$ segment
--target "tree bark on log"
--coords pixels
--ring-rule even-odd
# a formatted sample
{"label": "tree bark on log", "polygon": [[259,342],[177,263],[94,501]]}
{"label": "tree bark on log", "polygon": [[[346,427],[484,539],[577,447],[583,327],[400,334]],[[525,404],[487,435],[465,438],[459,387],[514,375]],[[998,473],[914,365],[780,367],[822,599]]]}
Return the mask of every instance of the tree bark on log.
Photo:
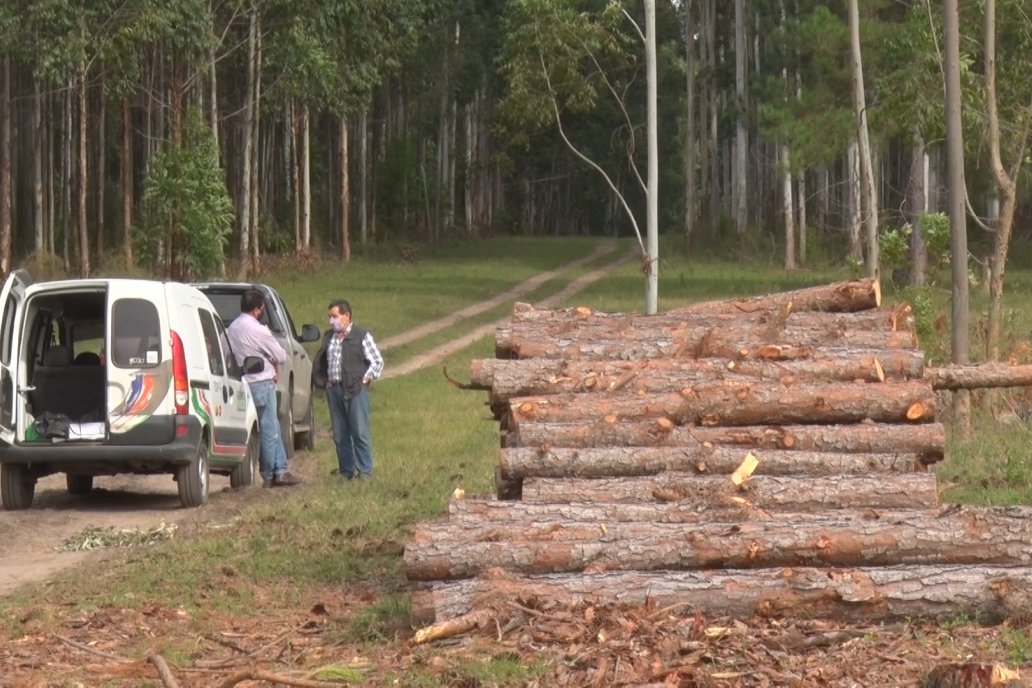
{"label": "tree bark on log", "polygon": [[819,520],[795,519],[791,513],[767,521],[707,522],[692,524],[642,522],[555,522],[500,529],[496,524],[484,533],[488,539],[473,539],[468,528],[421,529],[405,549],[406,576],[411,580],[440,580],[472,577],[494,567],[522,574],[625,570],[679,570],[725,568],[765,568],[783,566],[884,566],[930,564],[970,564],[1027,567],[1032,561],[1032,510],[969,509],[951,513],[920,511],[890,519],[866,519],[855,511],[829,513]]}
{"label": "tree bark on log", "polygon": [[744,378],[790,382],[855,381],[876,382],[921,379],[925,372],[924,355],[920,350],[889,350],[855,351],[831,350],[826,357],[814,350],[815,357],[783,361],[751,360],[735,360],[723,358],[690,359],[648,359],[639,361],[555,359],[474,359],[470,365],[470,389],[491,390],[493,399],[500,401],[516,396],[586,391],[612,391],[629,386],[633,389],[677,390],[690,381],[721,379],[735,380]]}
{"label": "tree bark on log", "polygon": [[603,420],[590,420],[568,423],[521,422],[517,433],[505,433],[506,446],[602,447],[611,446],[689,446],[705,443],[760,449],[792,449],[802,451],[883,453],[916,453],[927,463],[935,463],[945,455],[945,431],[942,423],[927,423],[906,425],[867,423],[844,425],[810,425],[715,427],[677,426],[665,418],[632,421],[610,422]]}
{"label": "tree bark on log", "polygon": [[[598,448],[540,447],[505,448],[501,452],[500,467],[504,477],[514,479],[533,477],[567,477],[590,478],[653,475],[667,471],[715,475],[732,474],[750,451],[737,447],[696,444],[683,447],[602,447]],[[852,474],[862,475],[902,473],[928,470],[917,453],[866,453],[777,450],[757,450],[752,452],[759,462],[755,475],[829,475]]]}
{"label": "tree bark on log", "polygon": [[650,600],[661,608],[681,604],[708,616],[763,617],[801,616],[857,623],[910,617],[949,618],[965,615],[991,621],[1005,617],[1001,596],[993,589],[996,582],[1011,581],[1020,586],[1032,586],[1032,567],[923,566],[864,568],[783,568],[729,571],[713,570],[683,572],[614,572],[520,576],[500,572],[493,576],[432,585],[429,589],[416,591],[412,597],[413,618],[418,622],[456,618],[475,608],[537,598],[560,604],[619,602],[637,604]]}
{"label": "tree bark on log", "polygon": [[775,310],[847,312],[860,311],[879,307],[881,303],[880,285],[876,277],[858,280],[841,282],[759,296],[718,300],[692,304],[682,309],[696,313],[750,313]]}
{"label": "tree bark on log", "polygon": [[[608,523],[628,521],[639,522],[693,524],[703,522],[719,522],[762,521],[789,517],[783,512],[768,512],[746,503],[735,502],[724,508],[714,508],[711,504],[680,502],[627,503],[615,502],[577,502],[541,503],[465,497],[449,501],[447,518],[428,527],[448,528],[453,526],[474,529],[502,528],[511,533],[521,530],[525,525],[571,521],[601,522]],[[855,518],[891,520],[913,513],[914,509],[894,510],[865,508],[851,511]],[[812,512],[793,512],[791,519],[812,521],[829,518],[828,511]],[[958,508],[951,504],[927,513],[934,515]]]}
{"label": "tree bark on log", "polygon": [[925,369],[923,377],[932,384],[934,389],[950,390],[1032,386],[1032,364],[1010,364],[995,362],[988,362],[974,365],[950,365]]}
{"label": "tree bark on log", "polygon": [[[496,358],[511,359],[541,358],[630,360],[660,358],[758,358],[768,360],[782,360],[811,357],[814,346],[845,349],[917,349],[916,339],[913,333],[863,330],[851,331],[836,331],[807,329],[787,330],[771,335],[726,329],[683,331],[652,335],[647,338],[607,337],[558,338],[526,337],[513,334],[504,327],[496,331]],[[809,342],[803,346],[797,342]]]}
{"label": "tree bark on log", "polygon": [[522,500],[528,502],[679,502],[706,503],[718,507],[726,507],[743,500],[759,508],[795,509],[801,511],[820,509],[873,509],[931,508],[939,504],[936,477],[929,473],[869,476],[824,476],[816,477],[754,476],[738,487],[725,476],[700,476],[666,473],[657,476],[598,479],[550,478],[528,478],[522,484]]}
{"label": "tree bark on log", "polygon": [[654,392],[590,394],[577,393],[515,398],[509,401],[509,413],[505,421],[509,429],[516,429],[522,421],[549,422],[570,422],[593,418],[635,419],[664,416],[679,425],[727,426],[800,423],[817,424],[851,423],[866,420],[878,422],[929,422],[935,418],[935,394],[931,386],[924,381],[867,384],[843,383],[782,385],[765,381],[730,382],[730,381],[690,383],[676,392]]}
{"label": "tree bark on log", "polygon": [[602,328],[617,331],[629,329],[672,328],[688,326],[720,327],[739,324],[765,325],[780,328],[789,325],[799,327],[832,327],[843,329],[910,330],[914,325],[914,317],[910,305],[901,304],[889,310],[876,309],[836,313],[809,311],[796,312],[779,309],[747,313],[735,312],[695,312],[689,308],[676,308],[652,316],[638,313],[600,312],[582,306],[563,309],[540,309],[526,303],[516,302],[514,306],[511,327],[516,330],[524,328],[550,330],[554,332],[565,332],[573,330]]}

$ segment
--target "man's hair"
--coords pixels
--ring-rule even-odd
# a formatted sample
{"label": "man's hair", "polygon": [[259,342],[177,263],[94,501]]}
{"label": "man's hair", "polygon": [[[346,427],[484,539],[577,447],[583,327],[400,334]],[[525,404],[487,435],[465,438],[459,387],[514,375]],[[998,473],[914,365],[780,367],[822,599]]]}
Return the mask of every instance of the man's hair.
{"label": "man's hair", "polygon": [[247,289],[241,294],[240,307],[242,313],[250,312],[257,308],[265,306],[265,296],[261,291],[254,289]]}
{"label": "man's hair", "polygon": [[335,306],[339,311],[342,315],[343,314],[351,315],[351,307],[349,302],[345,299],[338,299],[331,302],[328,307],[328,310],[332,310]]}

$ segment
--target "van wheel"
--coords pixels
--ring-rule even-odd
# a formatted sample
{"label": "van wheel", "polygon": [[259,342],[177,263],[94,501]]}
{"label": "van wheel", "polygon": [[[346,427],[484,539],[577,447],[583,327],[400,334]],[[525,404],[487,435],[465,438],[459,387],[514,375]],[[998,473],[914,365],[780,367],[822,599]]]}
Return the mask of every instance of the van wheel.
{"label": "van wheel", "polygon": [[30,508],[33,500],[36,481],[25,466],[18,464],[1,464],[0,469],[0,496],[5,510],[22,510]]}
{"label": "van wheel", "polygon": [[177,470],[176,477],[181,504],[185,507],[195,507],[203,505],[207,500],[209,488],[209,478],[208,443],[206,438],[202,438],[197,453],[191,462]]}
{"label": "van wheel", "polygon": [[90,475],[76,474],[66,474],[66,483],[68,492],[73,495],[85,495],[90,493],[93,488],[93,482],[94,476]]}
{"label": "van wheel", "polygon": [[255,476],[260,473],[260,446],[257,428],[255,429],[249,438],[245,454],[239,464],[233,468],[230,474],[230,483],[232,488],[242,488],[252,486],[255,482]]}
{"label": "van wheel", "polygon": [[292,458],[295,452],[295,427],[293,411],[293,394],[291,394],[288,400],[286,416],[281,420],[281,438],[285,451],[287,459]]}

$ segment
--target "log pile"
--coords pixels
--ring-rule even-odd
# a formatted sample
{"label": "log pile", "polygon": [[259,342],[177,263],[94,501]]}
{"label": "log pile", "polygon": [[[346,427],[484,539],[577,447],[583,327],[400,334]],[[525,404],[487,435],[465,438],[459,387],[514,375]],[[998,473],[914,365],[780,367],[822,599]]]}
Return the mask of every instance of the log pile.
{"label": "log pile", "polygon": [[548,311],[517,303],[510,324],[496,331],[496,358],[472,361],[470,389],[485,390],[502,431],[498,499],[453,499],[447,518],[419,526],[405,550],[406,573],[417,586],[412,608],[417,621],[447,622],[502,598],[524,603],[536,597],[576,602],[601,600],[687,604],[706,614],[830,617],[869,621],[901,616],[1000,615],[1002,587],[1032,585],[1032,510],[942,507],[930,465],[945,458],[945,430],[936,418],[935,389],[1032,385],[1032,366],[999,365],[929,368],[917,343],[912,314],[905,304],[883,310],[877,281],[857,280],[764,296],[696,304],[654,316],[598,313],[584,307]]}

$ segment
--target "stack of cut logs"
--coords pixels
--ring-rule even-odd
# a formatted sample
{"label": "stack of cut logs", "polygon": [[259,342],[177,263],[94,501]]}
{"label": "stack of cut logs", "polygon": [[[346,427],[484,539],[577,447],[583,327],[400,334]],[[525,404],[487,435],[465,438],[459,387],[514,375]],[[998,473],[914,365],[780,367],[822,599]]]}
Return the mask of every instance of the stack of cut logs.
{"label": "stack of cut logs", "polygon": [[473,360],[470,388],[486,390],[502,431],[500,499],[453,498],[447,519],[419,526],[405,552],[407,576],[418,583],[412,606],[417,620],[447,622],[504,600],[525,602],[536,597],[683,604],[712,615],[800,615],[869,621],[902,615],[1007,617],[1032,583],[1032,509],[941,506],[931,465],[945,458],[945,430],[936,419],[935,390],[1032,385],[1032,366],[996,365],[928,368],[917,343],[909,307],[881,308],[877,281],[858,280],[759,297],[696,304],[654,316],[595,313],[589,309],[543,310],[517,303],[510,325],[496,331],[496,359]]}

